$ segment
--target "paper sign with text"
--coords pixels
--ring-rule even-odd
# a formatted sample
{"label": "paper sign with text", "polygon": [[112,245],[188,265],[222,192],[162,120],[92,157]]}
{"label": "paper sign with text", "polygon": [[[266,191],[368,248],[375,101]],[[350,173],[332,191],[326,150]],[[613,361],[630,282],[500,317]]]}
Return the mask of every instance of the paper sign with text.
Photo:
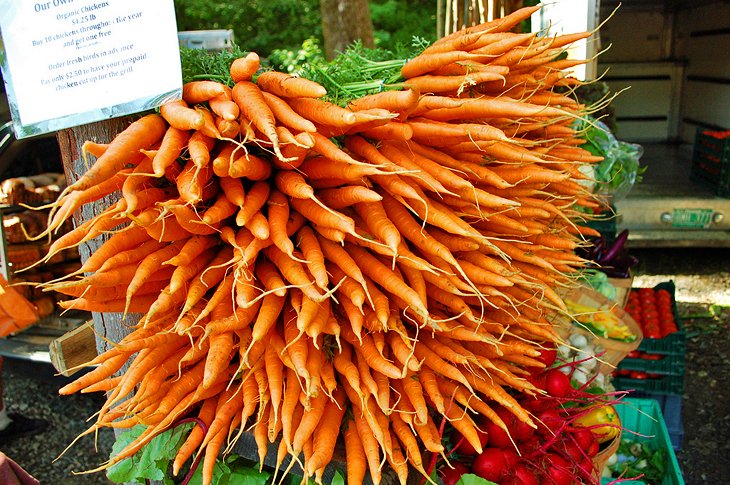
{"label": "paper sign with text", "polygon": [[20,138],[134,113],[157,107],[165,101],[180,96],[182,82],[176,24],[173,0],[46,0],[36,1],[0,0],[0,32],[2,36],[2,71],[16,135]]}

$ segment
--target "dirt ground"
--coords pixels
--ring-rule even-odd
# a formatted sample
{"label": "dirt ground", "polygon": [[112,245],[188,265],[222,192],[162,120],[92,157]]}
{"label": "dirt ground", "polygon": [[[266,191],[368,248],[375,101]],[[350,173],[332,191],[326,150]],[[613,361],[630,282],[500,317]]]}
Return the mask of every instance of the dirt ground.
{"label": "dirt ground", "polygon": [[678,309],[687,334],[685,386],[682,402],[684,438],[682,449],[676,453],[687,485],[702,484],[730,484],[730,440],[730,341],[730,249],[647,249],[633,252],[642,262],[638,269],[635,285],[650,286],[670,279],[675,282]]}

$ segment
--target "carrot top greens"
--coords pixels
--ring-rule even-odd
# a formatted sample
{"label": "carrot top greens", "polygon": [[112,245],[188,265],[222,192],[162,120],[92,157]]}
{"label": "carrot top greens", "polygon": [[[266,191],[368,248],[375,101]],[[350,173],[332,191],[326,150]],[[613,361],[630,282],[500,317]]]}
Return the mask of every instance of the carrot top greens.
{"label": "carrot top greens", "polygon": [[[327,89],[327,94],[324,99],[342,106],[364,95],[391,89],[402,89],[401,69],[408,59],[417,55],[429,44],[424,38],[414,37],[411,46],[401,49],[397,52],[376,48],[366,48],[359,40],[353,43],[331,61],[327,61],[322,58],[308,59],[300,63],[293,61],[287,69],[291,74],[315,81]],[[215,52],[181,47],[180,53],[182,67],[183,83],[204,79],[215,80],[233,86],[229,71],[232,60],[247,54],[240,47],[235,45],[229,50]],[[262,60],[262,65],[278,69],[282,66],[274,66]]]}

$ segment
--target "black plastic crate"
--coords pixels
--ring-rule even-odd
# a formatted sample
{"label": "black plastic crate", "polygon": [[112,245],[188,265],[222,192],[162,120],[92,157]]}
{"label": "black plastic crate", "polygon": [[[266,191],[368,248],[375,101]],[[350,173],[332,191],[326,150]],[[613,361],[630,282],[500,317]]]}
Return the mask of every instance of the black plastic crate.
{"label": "black plastic crate", "polygon": [[716,195],[724,197],[730,196],[730,132],[721,132],[699,129],[696,134],[690,175],[691,179],[701,182],[713,188]]}

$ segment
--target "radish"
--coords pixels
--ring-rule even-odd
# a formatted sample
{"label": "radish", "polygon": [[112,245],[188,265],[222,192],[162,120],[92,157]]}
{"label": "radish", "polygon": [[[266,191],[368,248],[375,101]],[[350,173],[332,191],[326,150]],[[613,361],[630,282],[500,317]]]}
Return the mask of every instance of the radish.
{"label": "radish", "polygon": [[493,447],[502,448],[507,448],[512,446],[512,442],[508,433],[491,421],[490,421],[485,424],[486,431],[488,435],[487,445],[488,444]]}
{"label": "radish", "polygon": [[555,369],[550,369],[545,372],[546,385],[544,389],[552,396],[560,398],[568,396],[573,390],[568,377],[563,373]]}
{"label": "radish", "polygon": [[524,464],[520,463],[515,467],[514,472],[514,481],[515,485],[540,485],[539,479],[535,472],[533,471]]}
{"label": "radish", "polygon": [[471,471],[475,474],[487,480],[495,482],[500,481],[508,470],[505,461],[505,455],[501,449],[492,447],[488,447],[480,454],[476,456],[472,464]]}
{"label": "radish", "polygon": [[545,365],[545,367],[549,367],[554,364],[557,357],[557,349],[553,344],[545,343],[545,348],[539,348],[540,355],[535,357]]}
{"label": "radish", "polygon": [[565,422],[565,420],[556,409],[546,409],[537,415],[538,427],[537,432],[544,435],[552,435],[556,434]]}
{"label": "radish", "polygon": [[442,479],[444,485],[455,485],[460,479],[464,474],[469,473],[469,469],[461,462],[456,461],[451,463],[453,467],[445,466],[439,469],[438,472],[439,475]]}
{"label": "radish", "polygon": [[597,440],[593,432],[588,429],[574,429],[571,434],[577,446],[586,453],[587,456],[592,457],[597,453],[599,448]]}
{"label": "radish", "polygon": [[547,477],[556,485],[570,485],[574,482],[574,478],[571,468],[570,462],[558,454],[553,453],[549,453],[545,456],[546,472]]}

